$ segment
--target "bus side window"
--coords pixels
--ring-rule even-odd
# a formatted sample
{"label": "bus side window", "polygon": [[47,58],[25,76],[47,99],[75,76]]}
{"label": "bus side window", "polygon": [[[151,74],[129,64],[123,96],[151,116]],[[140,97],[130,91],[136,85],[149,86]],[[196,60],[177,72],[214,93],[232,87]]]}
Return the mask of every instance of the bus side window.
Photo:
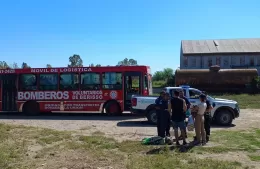
{"label": "bus side window", "polygon": [[47,91],[50,90],[58,90],[58,74],[40,74],[39,76],[40,80],[39,85],[39,90]]}
{"label": "bus side window", "polygon": [[35,74],[21,74],[19,77],[19,90],[23,90],[24,91],[29,90],[29,91],[33,90],[37,90],[37,75]]}
{"label": "bus side window", "polygon": [[100,78],[100,73],[97,73],[92,72],[88,73],[81,73],[81,90],[100,90],[101,87],[100,82],[101,81]]}
{"label": "bus side window", "polygon": [[79,74],[75,73],[64,73],[60,74],[60,79],[59,77],[60,83],[60,90],[78,90],[79,88]]}
{"label": "bus side window", "polygon": [[102,87],[103,89],[120,90],[122,89],[122,73],[116,72],[104,72],[106,73],[102,73]]}

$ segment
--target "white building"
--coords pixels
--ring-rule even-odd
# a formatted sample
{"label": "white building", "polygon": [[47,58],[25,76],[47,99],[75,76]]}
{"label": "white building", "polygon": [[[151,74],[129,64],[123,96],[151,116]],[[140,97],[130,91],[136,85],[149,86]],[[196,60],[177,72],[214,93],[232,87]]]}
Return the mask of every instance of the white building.
{"label": "white building", "polygon": [[255,38],[253,39],[236,39],[214,40],[184,40],[181,42],[180,63],[180,69],[208,69],[212,65],[219,65],[222,69],[241,68],[256,68],[260,71],[260,38]]}

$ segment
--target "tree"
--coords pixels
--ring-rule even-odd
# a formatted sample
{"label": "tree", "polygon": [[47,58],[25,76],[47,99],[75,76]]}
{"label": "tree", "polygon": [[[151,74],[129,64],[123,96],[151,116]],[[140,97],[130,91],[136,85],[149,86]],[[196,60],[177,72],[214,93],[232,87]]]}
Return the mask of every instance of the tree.
{"label": "tree", "polygon": [[52,67],[49,63],[48,65],[47,63],[46,68],[52,68]]}
{"label": "tree", "polygon": [[164,80],[164,76],[163,71],[156,71],[152,77],[153,82],[154,81],[157,81]]}
{"label": "tree", "polygon": [[83,61],[80,56],[81,55],[74,54],[74,55],[69,57],[69,61],[71,63],[67,66],[70,67],[83,67]]}
{"label": "tree", "polygon": [[32,67],[28,66],[28,64],[24,62],[23,61],[21,68],[23,69],[27,68],[31,68]]}
{"label": "tree", "polygon": [[124,60],[118,62],[118,65],[131,66],[138,65],[136,60],[132,59],[125,58]]}
{"label": "tree", "polygon": [[153,76],[152,78],[154,82],[159,81],[163,81],[163,85],[161,86],[174,86],[175,82],[175,77],[173,69],[169,68],[166,68],[162,71],[156,71]]}
{"label": "tree", "polygon": [[101,67],[101,64],[98,64],[94,65],[93,63],[88,66],[90,67]]}
{"label": "tree", "polygon": [[173,71],[173,69],[169,68],[165,68],[163,71],[163,75],[166,81],[167,79],[167,82],[170,78],[171,79],[174,74]]}
{"label": "tree", "polygon": [[10,68],[10,66],[4,61],[0,61],[0,68],[3,69]]}
{"label": "tree", "polygon": [[16,69],[20,68],[19,67],[18,64],[14,62],[11,67],[11,68]]}

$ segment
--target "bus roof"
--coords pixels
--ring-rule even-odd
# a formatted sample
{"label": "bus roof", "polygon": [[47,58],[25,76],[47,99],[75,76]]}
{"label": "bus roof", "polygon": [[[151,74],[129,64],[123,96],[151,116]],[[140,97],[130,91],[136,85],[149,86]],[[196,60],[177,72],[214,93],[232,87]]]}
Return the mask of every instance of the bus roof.
{"label": "bus roof", "polygon": [[15,69],[9,69],[11,68],[5,69],[0,69],[0,74],[13,74],[18,73],[16,74],[23,73],[70,73],[89,72],[115,72],[134,71],[138,71],[150,73],[150,67],[148,66],[103,66],[99,67],[67,67],[41,68],[33,68]]}

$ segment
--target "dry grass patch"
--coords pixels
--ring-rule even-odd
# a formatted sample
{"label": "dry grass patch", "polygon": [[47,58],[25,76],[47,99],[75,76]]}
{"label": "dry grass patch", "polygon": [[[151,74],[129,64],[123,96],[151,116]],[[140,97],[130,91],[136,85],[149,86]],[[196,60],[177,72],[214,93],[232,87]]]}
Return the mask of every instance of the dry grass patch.
{"label": "dry grass patch", "polygon": [[[13,126],[0,124],[0,130],[1,134],[0,139],[0,168],[6,169],[29,168],[55,169],[63,167],[72,168],[93,168],[110,166],[114,168],[127,169],[140,169],[147,168],[151,169],[176,168],[190,169],[196,168],[213,169],[211,168],[222,169],[245,168],[238,162],[220,161],[213,159],[197,158],[197,152],[205,153],[206,148],[198,148],[186,153],[180,153],[177,151],[171,151],[167,145],[160,153],[147,155],[147,153],[159,147],[157,146],[144,146],[139,143],[141,142],[127,141],[119,143],[114,139],[104,137],[102,132],[95,132],[93,136],[78,136],[74,135],[70,132],[57,131],[49,129],[45,129],[20,126]],[[209,150],[213,153],[217,151]]]}

